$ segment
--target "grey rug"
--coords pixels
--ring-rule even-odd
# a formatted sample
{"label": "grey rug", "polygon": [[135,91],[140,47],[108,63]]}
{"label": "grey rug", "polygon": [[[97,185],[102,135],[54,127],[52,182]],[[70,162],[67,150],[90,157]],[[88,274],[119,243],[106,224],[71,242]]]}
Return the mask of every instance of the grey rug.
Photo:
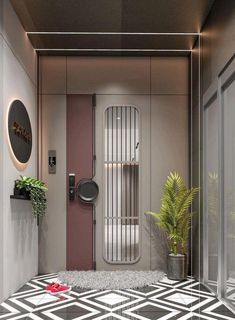
{"label": "grey rug", "polygon": [[78,287],[86,289],[92,289],[101,290],[112,289],[110,290],[119,289],[130,289],[144,287],[153,284],[155,284],[165,276],[164,272],[158,271],[63,271],[58,273],[58,278],[60,282],[65,283],[74,287]]}

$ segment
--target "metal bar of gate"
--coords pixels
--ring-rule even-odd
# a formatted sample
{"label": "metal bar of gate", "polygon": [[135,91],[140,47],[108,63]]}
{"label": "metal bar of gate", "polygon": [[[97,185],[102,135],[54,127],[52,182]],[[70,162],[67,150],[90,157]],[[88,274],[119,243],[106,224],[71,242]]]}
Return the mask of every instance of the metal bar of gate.
{"label": "metal bar of gate", "polygon": [[137,112],[135,108],[131,106],[125,107],[120,107],[116,106],[107,108],[106,119],[106,155],[105,159],[106,181],[106,207],[105,222],[106,256],[109,261],[114,262],[131,262],[136,259],[138,254],[139,228],[138,201],[138,180],[139,170],[138,147],[139,144],[138,139]]}
{"label": "metal bar of gate", "polygon": [[[125,150],[125,159],[127,162],[127,108],[125,108]],[[125,175],[125,215],[127,218],[127,175]],[[125,221],[125,260],[127,260],[127,221]],[[127,167],[125,165],[125,171],[127,171]]]}
{"label": "metal bar of gate", "polygon": [[[112,130],[111,128],[112,134],[112,210],[111,214],[113,215],[113,209],[114,211],[113,202],[113,159],[114,161],[113,156],[113,147],[114,143],[113,138],[113,131],[114,133],[113,126],[113,107],[112,109]],[[111,242],[112,250],[112,262],[113,260],[113,245],[114,241],[113,240],[114,240],[113,235],[113,221],[112,219],[112,244]]]}
{"label": "metal bar of gate", "polygon": [[[120,191],[121,197],[121,214],[120,214],[122,218],[123,213],[122,200],[123,196],[123,192],[122,187],[123,189],[122,181],[123,183],[122,179],[123,175],[123,165],[121,162],[121,193]],[[121,149],[120,151],[121,155],[121,159],[120,159],[122,163],[122,156],[123,152],[122,147],[122,112],[123,108],[121,108],[121,120],[120,118],[121,122]],[[120,221],[121,235],[121,247],[120,260],[122,260],[122,249],[123,243],[122,234],[122,230],[123,226],[122,221]]]}
{"label": "metal bar of gate", "polygon": [[[133,193],[134,199],[134,216],[136,216],[136,164],[134,164],[134,179],[133,183],[134,187]],[[134,161],[136,162],[137,158],[136,160],[136,112],[134,112]],[[134,231],[134,259],[135,261],[136,253],[136,224],[135,221],[133,225]]]}
{"label": "metal bar of gate", "polygon": [[[132,215],[132,165],[131,163],[129,167],[130,175],[129,173],[130,181],[130,218]],[[129,129],[130,135],[130,163],[132,160],[132,152],[131,135],[131,106],[130,108],[130,126],[130,131]],[[132,225],[131,224],[131,220],[129,220],[129,235],[130,243],[129,247],[130,247],[129,251],[130,253],[129,260],[131,260],[131,245],[132,247],[131,238],[131,229]]]}
{"label": "metal bar of gate", "polygon": [[[118,216],[118,164],[116,164],[116,198],[116,214],[115,212],[116,219]],[[118,107],[116,107],[116,141],[116,159],[114,160],[118,161]],[[116,252],[115,257],[117,261],[118,259],[118,224],[118,220],[117,219],[115,220],[116,226]]]}
{"label": "metal bar of gate", "polygon": [[[109,217],[110,215],[110,208],[109,197],[110,195],[108,191],[109,189],[109,170],[109,162],[107,165],[107,187],[106,185],[107,191],[107,213]],[[110,132],[109,125],[109,117],[110,111],[108,108],[107,113],[107,161],[109,161],[109,136]],[[109,261],[109,221],[108,219],[107,226],[107,243],[107,257]],[[105,226],[106,228],[106,223]]]}

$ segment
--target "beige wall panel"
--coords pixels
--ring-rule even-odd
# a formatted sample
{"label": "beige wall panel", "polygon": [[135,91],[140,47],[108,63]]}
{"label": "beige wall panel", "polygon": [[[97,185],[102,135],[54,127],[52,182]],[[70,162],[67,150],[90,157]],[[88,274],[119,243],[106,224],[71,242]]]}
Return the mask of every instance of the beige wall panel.
{"label": "beige wall panel", "polygon": [[40,92],[43,94],[66,94],[66,57],[60,57],[42,56],[44,57],[40,57],[40,76],[41,74],[40,85],[41,85]]}
{"label": "beige wall panel", "polygon": [[[189,168],[188,159],[188,96],[152,96],[151,107],[151,210],[159,212],[160,206],[160,200],[162,195],[162,191],[166,178],[170,171],[174,170],[180,173],[184,178],[186,183],[188,183],[188,172]],[[165,269],[166,264],[165,243],[163,234],[153,226],[152,230],[151,261],[151,269]]]}
{"label": "beige wall panel", "polygon": [[[103,120],[105,108],[112,105],[132,105],[141,109],[141,127],[142,133],[141,152],[142,158],[141,187],[141,214],[143,221],[142,231],[141,258],[137,264],[123,266],[127,269],[166,269],[166,264],[164,252],[164,240],[158,237],[157,241],[163,245],[157,247],[153,236],[153,231],[143,213],[151,208],[155,211],[159,209],[162,187],[169,171],[175,169],[182,173],[184,177],[188,180],[188,121],[187,114],[188,98],[187,94],[188,86],[188,58],[152,58],[152,86],[157,94],[152,97],[152,116],[150,112],[150,58],[127,58],[67,57],[67,93],[74,94],[97,93],[96,120],[96,146],[97,160],[96,179],[100,188],[100,194],[96,202],[97,216],[97,235],[96,246],[97,268],[111,270],[123,267],[106,263],[103,259],[103,242],[102,221],[103,209],[102,196],[104,192],[103,167],[103,149],[104,135]],[[40,231],[40,272],[54,272],[65,268],[66,233],[66,215],[65,158],[66,153],[65,140],[66,102],[63,93],[66,87],[66,75],[63,70],[66,69],[66,57],[42,57],[42,83],[47,83],[51,94],[58,92],[58,95],[45,95],[42,100],[43,118],[43,170],[44,178],[53,192],[48,192],[48,214]],[[57,150],[58,165],[63,164],[62,168],[57,167],[58,178],[47,174],[47,152],[49,148]],[[49,136],[49,143],[56,142],[56,146],[46,144],[46,136]],[[55,70],[60,65],[59,77]],[[65,84],[57,86],[57,82]]]}
{"label": "beige wall panel", "polygon": [[[97,95],[96,120],[96,147],[97,163],[95,179],[99,185],[100,191],[96,206],[97,227],[96,249],[97,269],[100,270],[128,269],[141,270],[149,270],[150,266],[150,242],[148,224],[144,212],[150,209],[150,139],[150,97],[146,95]],[[142,222],[141,230],[140,255],[140,259],[136,264],[123,265],[109,264],[103,259],[104,235],[104,227],[103,223],[104,211],[104,161],[104,111],[109,106],[120,106],[130,105],[134,106],[139,110],[140,116],[140,194],[140,218]]]}
{"label": "beige wall panel", "polygon": [[[37,161],[36,116],[37,112],[36,103],[36,88],[17,58],[7,44],[3,39],[2,47],[3,52],[3,80],[2,87],[3,91],[2,110],[2,129],[1,133],[3,146],[2,151],[3,168],[2,181],[4,188],[1,189],[2,195],[2,209],[0,213],[2,220],[2,236],[3,254],[0,260],[3,270],[3,295],[0,299],[5,299],[15,292],[34,276],[38,273],[38,230],[35,219],[32,214],[31,203],[28,201],[22,201],[10,199],[10,194],[13,194],[14,180],[19,179],[19,175],[23,175],[37,177]],[[32,130],[32,152],[26,168],[22,171],[22,168],[17,167],[13,161],[13,157],[9,147],[8,136],[6,126],[9,107],[11,103],[14,99],[18,99],[23,102],[28,112],[30,118]]]}
{"label": "beige wall panel", "polygon": [[91,94],[95,93],[100,94],[148,94],[150,89],[150,58],[146,58],[104,57],[67,57],[67,68],[68,72],[67,77],[67,89],[69,94],[81,93],[82,94]]}
{"label": "beige wall panel", "polygon": [[189,68],[188,58],[184,57],[152,57],[151,60],[151,94],[188,94]]}
{"label": "beige wall panel", "polygon": [[[43,95],[42,100],[42,178],[48,186],[48,204],[47,213],[41,223],[39,235],[39,273],[45,273],[56,272],[66,268],[66,95]],[[56,174],[48,174],[48,150],[56,150],[57,154],[57,165]]]}

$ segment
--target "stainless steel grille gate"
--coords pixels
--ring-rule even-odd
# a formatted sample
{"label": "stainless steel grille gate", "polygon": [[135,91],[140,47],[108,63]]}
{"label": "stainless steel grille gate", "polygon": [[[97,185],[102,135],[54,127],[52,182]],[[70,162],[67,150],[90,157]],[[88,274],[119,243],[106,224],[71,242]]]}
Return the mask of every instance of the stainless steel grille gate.
{"label": "stainless steel grille gate", "polygon": [[139,258],[139,237],[140,233],[139,218],[139,114],[137,108],[130,106],[112,106],[107,109],[105,113],[105,210],[104,223],[105,245],[105,259],[111,263],[133,263]]}

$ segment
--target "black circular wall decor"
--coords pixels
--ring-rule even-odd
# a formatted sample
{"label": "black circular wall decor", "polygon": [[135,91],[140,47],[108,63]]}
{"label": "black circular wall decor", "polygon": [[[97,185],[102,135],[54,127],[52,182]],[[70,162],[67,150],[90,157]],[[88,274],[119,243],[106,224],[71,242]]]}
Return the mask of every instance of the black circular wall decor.
{"label": "black circular wall decor", "polygon": [[8,131],[10,143],[13,152],[17,160],[21,163],[27,163],[30,157],[32,149],[32,134],[31,125],[28,113],[23,103],[19,100],[14,100],[11,104],[9,109],[8,118]]}
{"label": "black circular wall decor", "polygon": [[78,184],[78,195],[80,199],[84,202],[91,203],[97,198],[99,191],[98,184],[97,186],[96,182],[91,179],[81,179]]}

